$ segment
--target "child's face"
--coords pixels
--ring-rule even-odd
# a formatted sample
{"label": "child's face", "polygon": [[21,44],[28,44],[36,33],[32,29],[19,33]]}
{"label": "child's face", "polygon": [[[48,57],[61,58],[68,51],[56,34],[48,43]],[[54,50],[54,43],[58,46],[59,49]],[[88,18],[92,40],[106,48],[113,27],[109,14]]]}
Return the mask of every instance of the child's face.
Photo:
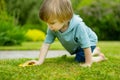
{"label": "child's face", "polygon": [[49,28],[53,31],[58,31],[63,28],[63,27],[65,23],[63,21],[63,23],[57,20],[52,20],[54,21],[51,21],[47,23]]}

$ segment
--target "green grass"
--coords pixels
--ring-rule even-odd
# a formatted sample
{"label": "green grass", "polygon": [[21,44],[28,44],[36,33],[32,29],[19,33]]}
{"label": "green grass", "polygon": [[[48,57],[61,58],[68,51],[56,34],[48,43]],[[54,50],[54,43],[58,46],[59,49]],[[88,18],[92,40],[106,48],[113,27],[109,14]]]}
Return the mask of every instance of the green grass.
{"label": "green grass", "polygon": [[[16,46],[0,46],[0,50],[39,50],[43,42],[23,42],[22,45]],[[100,46],[103,50],[107,51],[105,50],[108,50],[108,48],[112,49],[111,48],[113,49],[111,50],[118,51],[114,49],[118,49],[118,48],[120,45],[120,41],[99,41],[98,46]],[[56,41],[51,45],[50,49],[53,50],[63,50],[64,49],[60,43],[61,42]],[[116,47],[111,47],[112,45]],[[107,47],[107,48],[106,49],[106,47]]]}
{"label": "green grass", "polygon": [[66,57],[64,56],[56,58],[50,58],[45,60],[44,64],[39,66],[23,67],[19,67],[18,65],[30,59],[25,58],[21,59],[16,59],[0,60],[0,80],[120,80],[120,46],[120,42],[115,42],[117,41],[112,42],[106,41],[108,42],[99,42],[99,44],[98,44],[101,48],[102,52],[105,53],[105,54],[109,60],[103,62],[97,63],[93,63],[92,67],[90,68],[84,68],[79,66],[79,63],[74,62],[74,57]]}
{"label": "green grass", "polygon": [[[23,42],[22,45],[16,46],[0,46],[0,50],[39,50],[43,42]],[[50,49],[53,50],[60,49],[64,49],[61,44],[57,41],[56,41],[51,45]]]}

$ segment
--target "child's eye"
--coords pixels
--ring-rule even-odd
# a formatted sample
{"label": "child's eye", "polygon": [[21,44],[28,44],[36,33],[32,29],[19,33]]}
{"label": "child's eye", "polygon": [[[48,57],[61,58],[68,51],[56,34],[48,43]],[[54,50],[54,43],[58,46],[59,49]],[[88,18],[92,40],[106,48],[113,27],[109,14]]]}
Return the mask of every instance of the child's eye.
{"label": "child's eye", "polygon": [[54,22],[50,22],[52,23],[48,23],[52,25],[56,23]]}

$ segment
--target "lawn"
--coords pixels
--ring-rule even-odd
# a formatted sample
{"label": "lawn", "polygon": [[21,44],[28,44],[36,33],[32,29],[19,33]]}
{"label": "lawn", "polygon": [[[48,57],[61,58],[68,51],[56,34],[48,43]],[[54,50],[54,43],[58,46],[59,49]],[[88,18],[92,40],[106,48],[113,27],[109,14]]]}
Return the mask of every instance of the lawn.
{"label": "lawn", "polygon": [[[0,45],[0,50],[39,50],[43,42],[42,41],[40,42],[24,42],[20,45],[16,46],[3,46],[5,47],[1,46]],[[57,41],[56,41],[51,45],[50,49],[53,50],[60,49],[64,49],[61,44]]]}
{"label": "lawn", "polygon": [[103,62],[97,63],[93,63],[92,67],[90,68],[84,68],[79,66],[79,63],[74,62],[74,58],[72,57],[68,57],[64,56],[55,58],[47,58],[44,63],[44,64],[39,66],[23,67],[19,67],[18,65],[30,59],[25,58],[21,59],[14,59],[4,60],[0,60],[0,80],[120,80],[120,46],[120,42],[115,42],[117,41],[111,42],[112,41],[109,41],[105,42],[99,42],[99,44],[98,44],[109,60]]}

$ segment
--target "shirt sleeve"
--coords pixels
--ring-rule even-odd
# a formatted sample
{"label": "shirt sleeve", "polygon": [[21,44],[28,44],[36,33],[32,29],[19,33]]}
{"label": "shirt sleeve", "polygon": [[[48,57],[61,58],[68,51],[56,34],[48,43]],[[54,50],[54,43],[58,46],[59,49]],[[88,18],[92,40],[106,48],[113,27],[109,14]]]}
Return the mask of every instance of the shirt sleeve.
{"label": "shirt sleeve", "polygon": [[85,48],[90,47],[90,41],[87,31],[86,27],[87,27],[84,22],[80,22],[80,23],[77,28],[77,35],[78,41],[81,47],[81,48]]}
{"label": "shirt sleeve", "polygon": [[51,31],[48,27],[47,32],[46,38],[44,42],[44,43],[48,43],[49,44],[53,43],[55,39],[55,35],[53,31]]}

